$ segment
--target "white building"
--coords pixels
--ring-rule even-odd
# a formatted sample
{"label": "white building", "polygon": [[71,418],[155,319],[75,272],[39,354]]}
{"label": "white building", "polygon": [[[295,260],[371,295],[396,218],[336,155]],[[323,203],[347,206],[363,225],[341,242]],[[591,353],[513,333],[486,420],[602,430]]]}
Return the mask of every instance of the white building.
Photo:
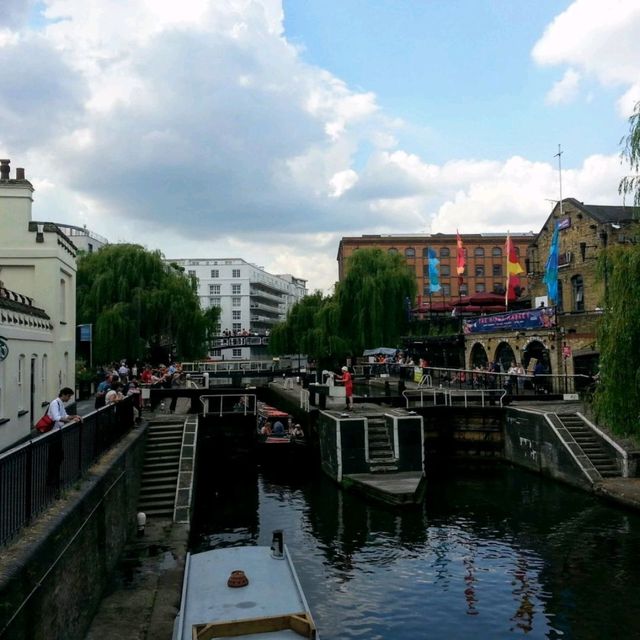
{"label": "white building", "polygon": [[73,242],[79,252],[92,253],[98,250],[107,244],[109,240],[90,230],[86,226],[81,227],[65,224],[55,223],[58,228]]}
{"label": "white building", "polygon": [[55,397],[62,386],[75,387],[75,325],[76,246],[53,223],[31,221],[33,185],[25,178],[24,169],[17,169],[15,179],[10,178],[9,160],[0,160],[0,288],[0,441],[0,450],[28,436],[32,426],[41,416],[47,403]]}
{"label": "white building", "polygon": [[188,259],[166,260],[184,268],[189,275],[196,278],[201,307],[205,309],[215,306],[221,309],[220,323],[218,329],[219,337],[211,354],[214,358],[246,360],[267,357],[268,336],[271,328],[277,323],[284,320],[290,308],[299,300],[307,294],[306,281],[288,274],[274,275],[267,272],[262,268],[237,258],[223,259]]}

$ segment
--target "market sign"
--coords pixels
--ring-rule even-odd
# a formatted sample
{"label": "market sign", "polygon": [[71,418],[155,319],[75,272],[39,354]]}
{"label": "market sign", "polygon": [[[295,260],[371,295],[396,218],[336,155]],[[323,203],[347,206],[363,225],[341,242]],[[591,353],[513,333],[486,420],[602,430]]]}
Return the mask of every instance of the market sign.
{"label": "market sign", "polygon": [[501,331],[510,331],[532,329],[542,329],[555,328],[556,324],[555,307],[545,307],[531,310],[521,310],[510,312],[481,316],[463,321],[463,331],[465,334],[480,333],[487,333]]}
{"label": "market sign", "polygon": [[566,217],[558,222],[558,228],[559,230],[563,230],[567,229],[571,227],[571,219],[570,217]]}

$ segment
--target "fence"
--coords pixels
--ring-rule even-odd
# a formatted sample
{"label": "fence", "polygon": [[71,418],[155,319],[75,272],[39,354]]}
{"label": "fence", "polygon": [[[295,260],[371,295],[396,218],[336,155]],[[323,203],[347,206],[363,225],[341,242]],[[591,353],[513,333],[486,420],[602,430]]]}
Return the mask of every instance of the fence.
{"label": "fence", "polygon": [[132,398],[127,398],[116,405],[105,407],[84,417],[82,423],[73,423],[61,429],[39,436],[0,455],[0,546],[4,545],[22,529],[60,497],[61,492],[76,483],[100,456],[132,428],[134,422]]}

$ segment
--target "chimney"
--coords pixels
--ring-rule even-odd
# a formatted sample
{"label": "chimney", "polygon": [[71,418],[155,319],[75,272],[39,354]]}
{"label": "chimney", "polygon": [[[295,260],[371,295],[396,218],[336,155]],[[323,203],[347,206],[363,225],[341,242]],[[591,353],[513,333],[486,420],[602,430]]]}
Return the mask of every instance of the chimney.
{"label": "chimney", "polygon": [[0,159],[0,180],[10,180],[10,159]]}
{"label": "chimney", "polygon": [[25,180],[25,169],[23,168],[16,168],[16,180]]}

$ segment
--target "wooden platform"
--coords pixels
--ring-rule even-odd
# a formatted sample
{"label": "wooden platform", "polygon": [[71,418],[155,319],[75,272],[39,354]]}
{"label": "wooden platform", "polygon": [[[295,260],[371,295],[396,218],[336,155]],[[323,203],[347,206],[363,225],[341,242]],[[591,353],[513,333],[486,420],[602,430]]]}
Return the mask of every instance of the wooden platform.
{"label": "wooden platform", "polygon": [[418,504],[423,501],[426,484],[424,473],[417,471],[373,474],[368,473],[358,474],[351,474],[343,476],[343,487],[356,490],[375,499],[394,505],[411,505]]}

